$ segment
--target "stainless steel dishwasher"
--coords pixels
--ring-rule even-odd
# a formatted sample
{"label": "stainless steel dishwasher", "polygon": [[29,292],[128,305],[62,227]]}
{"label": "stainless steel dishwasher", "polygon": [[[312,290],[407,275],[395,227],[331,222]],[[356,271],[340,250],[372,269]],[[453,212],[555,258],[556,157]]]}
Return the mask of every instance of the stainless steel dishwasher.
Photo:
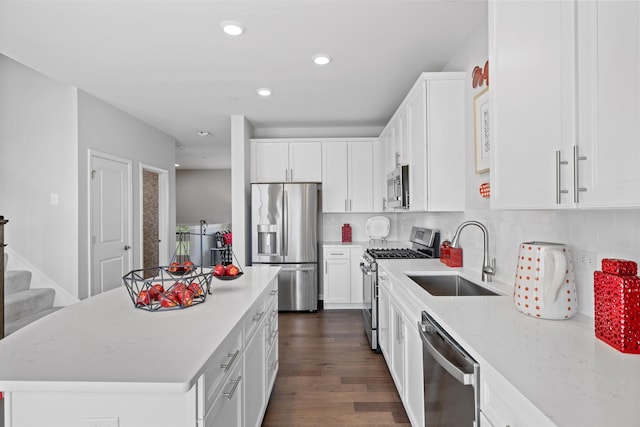
{"label": "stainless steel dishwasher", "polygon": [[478,426],[479,402],[478,392],[479,364],[447,334],[427,313],[423,311],[420,327],[423,349],[425,427],[465,427]]}

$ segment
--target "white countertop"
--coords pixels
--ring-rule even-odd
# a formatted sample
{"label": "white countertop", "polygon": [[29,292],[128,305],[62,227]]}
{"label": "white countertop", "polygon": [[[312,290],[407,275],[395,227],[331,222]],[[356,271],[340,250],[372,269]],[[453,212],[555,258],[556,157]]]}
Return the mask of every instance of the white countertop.
{"label": "white countertop", "polygon": [[495,283],[493,288],[508,293],[508,296],[436,297],[430,295],[407,277],[405,273],[428,272],[437,274],[458,272],[475,281],[479,281],[479,274],[466,269],[447,268],[437,260],[380,261],[394,282],[404,287],[415,301],[425,308],[482,366],[488,364],[514,386],[532,403],[555,424],[562,427],[587,426],[640,426],[640,355],[623,354],[594,337],[593,319],[579,314],[568,320],[545,320],[532,318],[521,313],[514,306],[511,295],[512,285]]}
{"label": "white countertop", "polygon": [[203,303],[185,309],[151,312],[135,308],[125,288],[121,287],[69,306],[31,324],[0,341],[0,391],[7,391],[164,392],[186,392],[195,384],[208,360],[228,334],[277,275],[280,267],[256,266],[245,268],[243,276],[236,280],[223,281],[212,278],[211,293]]}

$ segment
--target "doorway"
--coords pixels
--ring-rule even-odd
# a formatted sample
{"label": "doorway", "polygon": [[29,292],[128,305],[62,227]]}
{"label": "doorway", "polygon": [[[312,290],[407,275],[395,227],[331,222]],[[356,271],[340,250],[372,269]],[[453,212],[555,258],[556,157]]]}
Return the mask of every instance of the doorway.
{"label": "doorway", "polygon": [[142,268],[151,268],[168,264],[168,250],[170,240],[168,222],[169,207],[168,200],[168,171],[147,165],[141,164],[140,169],[140,239],[141,243],[140,256],[142,263]]}

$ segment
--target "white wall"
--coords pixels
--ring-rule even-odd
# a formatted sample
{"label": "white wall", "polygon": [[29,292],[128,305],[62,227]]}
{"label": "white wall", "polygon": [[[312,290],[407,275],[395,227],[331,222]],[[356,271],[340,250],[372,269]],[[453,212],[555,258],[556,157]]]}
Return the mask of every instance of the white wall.
{"label": "white wall", "polygon": [[[175,140],[170,136],[83,91],[78,91],[78,160],[76,164],[76,172],[80,178],[78,182],[79,194],[79,237],[78,241],[79,251],[79,296],[83,298],[87,297],[89,280],[88,275],[88,188],[89,176],[88,153],[90,149],[124,158],[132,161],[132,201],[133,221],[132,226],[133,236],[133,269],[140,268],[142,263],[139,250],[140,244],[140,173],[140,163],[157,168],[167,170],[169,174],[169,236],[165,237],[170,241],[175,238],[176,215],[175,210]],[[170,244],[168,250],[173,253],[175,246]]]}
{"label": "white wall", "polygon": [[200,220],[204,219],[210,224],[231,222],[231,169],[212,169],[208,170],[198,169],[185,170],[177,168],[176,173],[176,224],[181,225],[199,224]]}
{"label": "white wall", "polygon": [[[77,168],[78,156],[77,133],[77,98],[75,89],[64,86],[45,76],[0,54],[0,214],[10,221],[5,228],[8,250],[33,265],[40,273],[59,285],[65,291],[75,298],[78,288],[78,187]],[[51,204],[52,195],[57,195],[58,204]]]}

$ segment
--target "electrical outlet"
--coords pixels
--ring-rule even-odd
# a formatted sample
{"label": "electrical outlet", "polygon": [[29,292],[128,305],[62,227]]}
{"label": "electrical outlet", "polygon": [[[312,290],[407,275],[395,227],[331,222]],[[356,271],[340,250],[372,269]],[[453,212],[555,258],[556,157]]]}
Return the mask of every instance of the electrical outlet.
{"label": "electrical outlet", "polygon": [[598,254],[593,252],[585,251],[578,251],[576,256],[577,262],[579,268],[587,269],[591,269],[595,270],[597,267],[597,262]]}
{"label": "electrical outlet", "polygon": [[119,417],[98,417],[96,418],[83,418],[81,421],[81,427],[119,427]]}

